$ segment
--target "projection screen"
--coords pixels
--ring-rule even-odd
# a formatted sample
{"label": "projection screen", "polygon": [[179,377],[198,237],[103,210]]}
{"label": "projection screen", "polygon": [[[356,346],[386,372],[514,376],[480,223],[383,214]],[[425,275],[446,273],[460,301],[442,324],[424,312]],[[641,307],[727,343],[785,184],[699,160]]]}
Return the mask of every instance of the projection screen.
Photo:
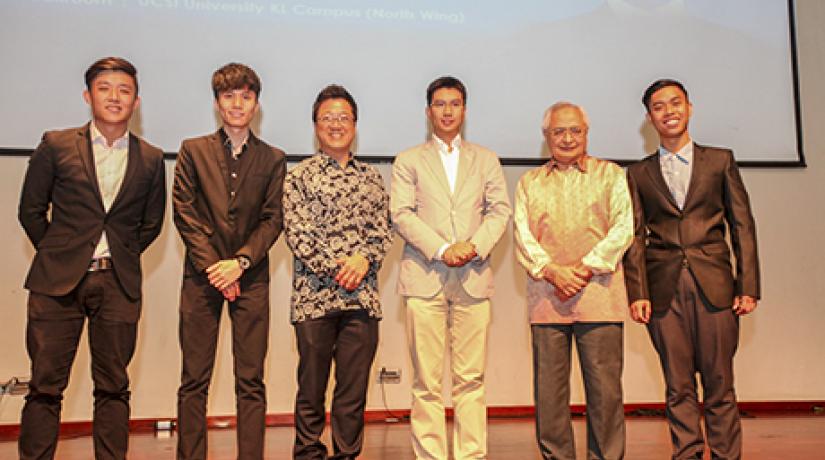
{"label": "projection screen", "polygon": [[732,147],[740,162],[773,165],[802,165],[796,88],[792,4],[787,0],[527,0],[507,2],[471,0],[322,1],[318,0],[4,0],[0,45],[2,56],[0,122],[0,146],[7,152],[34,148],[44,130],[80,125],[90,117],[82,97],[84,69],[97,58],[109,55],[125,56],[138,67],[142,105],[130,128],[168,152],[176,152],[181,140],[217,129],[210,86],[211,72],[229,61],[251,65],[263,79],[262,111],[254,127],[262,138],[296,156],[314,152],[311,105],[319,89],[332,82],[344,84],[358,100],[360,114],[357,152],[363,156],[388,157],[427,138],[425,88],[432,79],[449,73],[463,80],[469,89],[465,137],[496,150],[505,162],[537,162],[545,155],[540,125],[544,108],[562,99],[583,105],[591,121],[589,151],[594,155],[619,160],[636,160],[656,146],[640,97],[646,85],[660,77],[683,80],[695,105],[691,131],[698,142]]}

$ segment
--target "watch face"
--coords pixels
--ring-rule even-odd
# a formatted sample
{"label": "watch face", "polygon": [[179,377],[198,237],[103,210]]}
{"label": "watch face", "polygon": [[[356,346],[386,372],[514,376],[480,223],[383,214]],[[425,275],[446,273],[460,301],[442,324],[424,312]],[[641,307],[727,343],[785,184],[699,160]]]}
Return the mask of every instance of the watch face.
{"label": "watch face", "polygon": [[249,268],[251,264],[249,260],[250,259],[248,259],[244,257],[239,257],[238,259],[240,267],[245,270]]}

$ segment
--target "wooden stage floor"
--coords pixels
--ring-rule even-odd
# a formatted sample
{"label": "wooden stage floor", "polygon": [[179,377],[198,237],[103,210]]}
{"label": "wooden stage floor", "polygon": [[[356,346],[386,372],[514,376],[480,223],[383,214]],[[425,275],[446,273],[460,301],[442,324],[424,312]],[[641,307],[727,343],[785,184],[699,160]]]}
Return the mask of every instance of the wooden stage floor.
{"label": "wooden stage floor", "polygon": [[[763,416],[747,416],[743,418],[744,444],[744,460],[825,460],[825,416],[768,414]],[[489,460],[531,460],[540,458],[535,444],[533,421],[528,418],[490,419],[489,424]],[[670,458],[669,436],[666,421],[659,417],[627,417],[627,460],[661,460]],[[413,460],[409,439],[409,422],[394,423],[371,423],[366,426],[364,448],[360,460]],[[176,435],[162,432],[158,437],[153,433],[134,433],[130,439],[129,460],[151,460],[174,459]],[[292,427],[272,427],[267,429],[265,458],[269,460],[291,460]],[[231,460],[235,458],[235,429],[212,429],[209,434],[209,460]],[[87,460],[92,458],[92,441],[89,436],[73,438],[61,438],[57,453],[58,460]],[[579,459],[586,458],[585,426],[584,417],[575,417],[574,424]],[[12,459],[17,457],[15,440],[0,440],[0,459]],[[328,431],[325,431],[325,440],[329,446]]]}

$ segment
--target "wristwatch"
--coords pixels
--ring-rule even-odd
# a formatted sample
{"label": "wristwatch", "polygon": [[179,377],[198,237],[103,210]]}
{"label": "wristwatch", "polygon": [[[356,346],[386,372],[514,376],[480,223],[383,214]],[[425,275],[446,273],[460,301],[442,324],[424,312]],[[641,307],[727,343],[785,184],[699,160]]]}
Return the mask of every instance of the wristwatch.
{"label": "wristwatch", "polygon": [[244,256],[237,256],[236,259],[238,261],[239,265],[242,270],[248,270],[251,266],[251,261],[248,257]]}

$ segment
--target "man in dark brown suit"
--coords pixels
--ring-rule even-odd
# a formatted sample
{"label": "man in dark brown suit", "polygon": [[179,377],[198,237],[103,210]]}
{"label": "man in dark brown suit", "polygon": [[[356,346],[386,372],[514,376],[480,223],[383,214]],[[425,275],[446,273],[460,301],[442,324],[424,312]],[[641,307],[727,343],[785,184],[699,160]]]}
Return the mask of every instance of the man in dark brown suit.
{"label": "man in dark brown suit", "polygon": [[93,121],[79,128],[47,132],[31,157],[20,198],[19,219],[36,251],[25,285],[29,291],[26,345],[32,363],[30,387],[22,413],[19,452],[21,459],[48,459],[54,457],[59,428],[62,399],[84,324],[87,318],[94,387],[94,413],[93,430],[95,457],[99,459],[124,459],[127,451],[130,391],[127,369],[135,348],[137,324],[141,308],[141,254],[160,233],[165,207],[165,174],[161,151],[128,132],[128,123],[139,102],[136,70],[132,64],[122,58],[108,57],[95,62],[86,72],[84,98],[91,108]]}
{"label": "man in dark brown suit", "polygon": [[222,307],[227,301],[232,328],[237,416],[238,459],[261,459],[263,455],[266,397],[263,379],[269,327],[269,265],[268,252],[282,230],[282,190],[285,173],[285,160],[283,152],[266,144],[251,132],[250,125],[259,108],[260,80],[250,67],[232,63],[217,69],[212,78],[215,107],[224,125],[215,133],[183,142],[178,156],[173,190],[174,222],[186,247],[186,253],[180,303],[180,344],[183,358],[181,384],[178,394],[178,459],[205,459],[207,450],[206,411],[208,389],[213,369]]}
{"label": "man in dark brown suit", "polygon": [[[635,238],[623,261],[631,315],[635,321],[646,324],[652,341],[659,355],[665,378],[667,415],[670,425],[674,459],[701,459],[705,446],[700,421],[704,415],[707,442],[713,459],[739,459],[741,455],[741,429],[733,382],[733,358],[738,344],[739,318],[755,309],[760,293],[759,271],[754,221],[747,194],[731,150],[701,146],[693,142],[687,129],[692,107],[684,86],[676,80],[659,80],[650,85],[643,96],[648,118],[660,136],[661,145],[658,152],[629,167],[627,172],[634,209]],[[696,379],[697,371],[701,378],[704,397],[703,414],[698,401]],[[730,248],[736,258],[736,271],[732,270]],[[731,249],[725,240],[729,230]]]}

